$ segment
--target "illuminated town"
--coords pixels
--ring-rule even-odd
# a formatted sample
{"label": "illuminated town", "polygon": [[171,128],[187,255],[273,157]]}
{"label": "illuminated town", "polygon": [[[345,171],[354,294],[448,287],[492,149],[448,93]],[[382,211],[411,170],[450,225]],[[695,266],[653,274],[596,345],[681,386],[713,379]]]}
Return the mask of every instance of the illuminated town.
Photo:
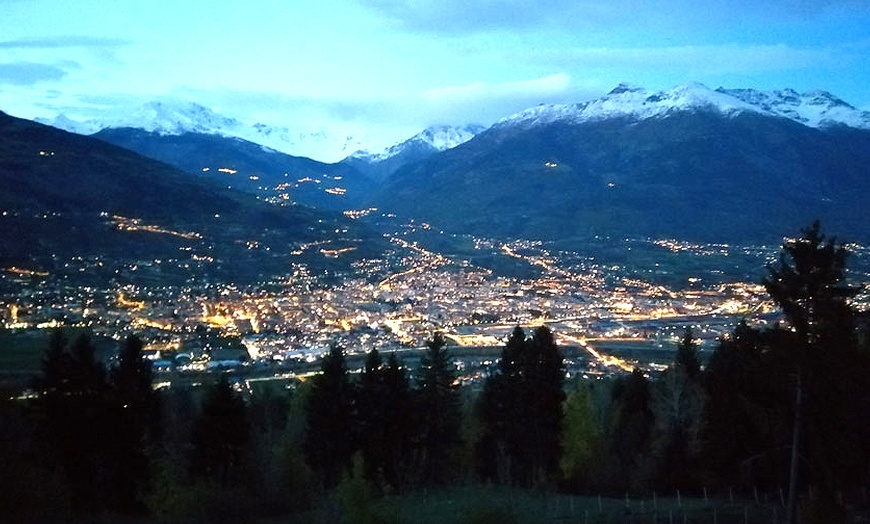
{"label": "illuminated town", "polygon": [[[678,340],[689,327],[705,351],[742,320],[758,325],[777,321],[777,314],[759,279],[745,279],[747,266],[757,270],[776,256],[778,247],[742,247],[719,244],[702,245],[667,239],[615,241],[627,258],[622,264],[575,252],[556,252],[540,241],[509,241],[449,235],[425,223],[399,223],[395,217],[370,208],[343,213],[353,220],[377,217],[391,248],[379,258],[358,258],[345,273],[317,273],[301,260],[310,255],[336,260],[357,250],[356,246],[336,247],[325,240],[292,245],[289,254],[298,259],[280,279],[243,285],[189,279],[183,284],[166,285],[158,275],[170,266],[182,273],[220,263],[210,252],[181,246],[178,258],[134,261],[113,270],[100,257],[78,258],[62,263],[63,275],[17,267],[5,268],[0,276],[0,323],[13,333],[67,326],[84,328],[98,336],[117,341],[133,333],[143,339],[156,372],[170,374],[227,371],[249,376],[267,377],[315,371],[320,357],[333,345],[342,346],[356,366],[370,349],[401,352],[410,361],[435,331],[442,332],[458,357],[456,366],[468,370],[462,379],[480,378],[514,327],[550,326],[564,352],[569,375],[592,377],[642,368],[647,373],[667,368]],[[202,241],[196,231],[174,231],[136,218],[105,215],[106,224],[119,231]],[[110,271],[112,286],[84,285],[71,275],[84,275]],[[851,278],[864,283],[855,304],[862,310],[868,302],[868,275],[858,271]],[[428,248],[434,237],[436,245],[464,245],[457,255]],[[716,267],[740,257],[743,265],[728,275]],[[691,262],[674,270],[663,267],[667,255]],[[866,260],[865,248],[850,244],[849,249],[859,261]],[[145,274],[153,274],[154,285],[128,283]],[[248,241],[247,250],[270,250],[256,241]]]}
{"label": "illuminated town", "polygon": [[[351,357],[373,350],[406,352],[409,358],[438,330],[460,354],[471,355],[472,366],[492,362],[513,327],[550,326],[565,351],[568,372],[588,377],[629,370],[638,365],[650,373],[667,366],[677,341],[689,327],[704,349],[711,349],[716,340],[730,332],[741,319],[759,325],[777,320],[773,306],[760,283],[742,281],[706,283],[706,276],[689,276],[679,288],[662,284],[625,265],[599,263],[592,257],[571,253],[550,253],[540,241],[505,242],[479,238],[463,239],[473,246],[472,252],[508,260],[533,271],[527,276],[507,276],[474,263],[471,256],[449,255],[425,249],[416,239],[416,233],[436,234],[428,224],[403,224],[387,237],[392,247],[382,258],[355,261],[346,275],[313,274],[306,264],[294,264],[284,278],[252,285],[189,282],[185,285],[122,285],[109,289],[64,283],[69,279],[17,267],[3,269],[2,323],[6,329],[20,331],[67,326],[89,328],[94,334],[119,341],[129,334],[141,336],[157,371],[203,372],[224,370],[268,376],[315,369],[320,356],[332,345],[342,346]],[[653,240],[645,244],[673,253],[726,257],[737,248],[726,245],[697,245],[668,240]],[[170,231],[129,217],[108,217],[114,228],[195,239],[198,233]],[[322,257],[341,257],[353,249],[327,249],[314,243],[295,247],[294,254],[316,249]],[[115,271],[128,274],[162,264],[191,264],[182,258],[172,261],[143,261]],[[105,264],[100,260],[77,259],[65,264],[71,273],[91,271]],[[762,261],[776,254],[775,248],[757,249],[752,255]],[[375,211],[370,209],[346,214],[359,218]],[[209,256],[197,255],[197,264],[213,263]],[[865,284],[858,305],[866,303],[868,288]],[[864,253],[860,246],[851,246],[853,252]]]}

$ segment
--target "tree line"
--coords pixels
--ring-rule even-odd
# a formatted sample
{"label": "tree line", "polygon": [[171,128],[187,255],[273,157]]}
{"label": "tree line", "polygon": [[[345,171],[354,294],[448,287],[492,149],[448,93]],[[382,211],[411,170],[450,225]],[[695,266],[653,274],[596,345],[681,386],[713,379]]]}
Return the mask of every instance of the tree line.
{"label": "tree line", "polygon": [[343,348],[333,346],[321,361],[321,371],[291,390],[270,388],[244,397],[223,374],[203,390],[179,389],[157,392],[139,338],[128,337],[110,370],[98,362],[87,336],[69,342],[60,331],[52,335],[31,400],[4,400],[0,412],[0,454],[6,466],[0,472],[0,510],[9,515],[149,514],[164,519],[201,518],[219,520],[266,514],[299,514],[338,498],[349,512],[362,512],[364,499],[442,486],[491,483],[534,489],[615,495],[630,492],[742,488],[784,492],[790,521],[836,522],[847,519],[843,491],[868,486],[870,465],[870,348],[867,319],[850,305],[856,291],[845,282],[847,249],[822,233],[817,222],[784,244],[779,259],[769,265],[763,284],[782,311],[783,322],[764,328],[742,323],[718,341],[712,355],[703,363],[694,334],[686,329],[669,369],[651,378],[639,370],[612,379],[566,381],[563,357],[549,328],[514,329],[479,388],[462,388],[444,336],[434,332],[417,367],[411,370],[395,355],[369,351],[360,374],[348,371]]}

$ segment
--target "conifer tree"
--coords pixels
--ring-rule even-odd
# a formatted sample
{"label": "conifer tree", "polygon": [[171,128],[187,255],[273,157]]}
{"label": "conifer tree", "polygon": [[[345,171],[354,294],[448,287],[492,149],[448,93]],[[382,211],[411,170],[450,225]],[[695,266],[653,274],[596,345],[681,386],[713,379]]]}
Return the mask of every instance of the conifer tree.
{"label": "conifer tree", "polygon": [[117,505],[127,511],[139,507],[138,496],[142,488],[147,485],[149,469],[147,447],[156,441],[159,432],[158,415],[158,400],[152,386],[152,373],[151,364],[143,358],[143,347],[140,338],[131,335],[126,339],[120,352],[117,365],[110,374],[111,395],[109,416],[113,434],[111,440],[106,443],[108,452],[112,454],[112,471],[114,479],[111,483]]}
{"label": "conifer tree", "polygon": [[460,441],[459,431],[461,415],[460,411],[459,394],[451,359],[446,347],[446,341],[440,332],[436,332],[427,343],[427,347],[422,359],[418,375],[417,409],[420,414],[418,440],[422,455],[422,481],[426,484],[443,484],[450,480],[451,472],[451,458]]}
{"label": "conifer tree", "polygon": [[723,485],[734,486],[743,483],[765,490],[776,490],[783,486],[787,467],[783,451],[789,447],[789,413],[793,396],[790,391],[784,347],[792,338],[792,334],[781,329],[760,330],[752,328],[745,321],[738,324],[733,333],[720,339],[706,367],[703,378],[707,401],[705,412],[703,460]]}
{"label": "conifer tree", "polygon": [[698,356],[695,342],[696,340],[690,327],[686,327],[683,337],[677,348],[675,360],[675,367],[681,369],[685,374],[688,379],[694,381],[698,379],[700,372],[700,361]]}
{"label": "conifer tree", "polygon": [[804,475],[811,474],[813,478],[808,479],[818,487],[820,495],[832,499],[840,481],[839,476],[848,465],[840,453],[831,451],[849,443],[849,428],[840,427],[844,416],[835,416],[837,410],[853,403],[844,395],[836,378],[839,362],[856,362],[853,316],[848,300],[857,292],[845,283],[845,262],[848,253],[843,245],[821,234],[821,224],[817,221],[802,231],[803,237],[785,242],[777,263],[768,265],[768,275],[763,281],[765,288],[781,309],[795,335],[790,359],[794,378],[794,403],[787,513],[787,521],[795,522],[800,462],[807,464]]}
{"label": "conifer tree", "polygon": [[655,384],[652,406],[655,416],[655,427],[652,452],[656,461],[656,470],[659,486],[670,488],[691,488],[696,466],[695,461],[701,449],[705,396],[700,380],[700,363],[695,346],[695,340],[690,328],[686,328],[684,335],[678,346],[673,366],[666,370]]}
{"label": "conifer tree", "polygon": [[358,421],[357,427],[363,462],[363,471],[365,479],[376,484],[380,482],[384,474],[387,453],[388,403],[385,379],[386,370],[382,366],[382,360],[377,350],[373,349],[367,354],[362,373],[358,395],[357,417]]}
{"label": "conifer tree", "polygon": [[70,346],[62,333],[58,331],[52,334],[37,385],[42,394],[37,404],[37,440],[38,452],[49,464],[59,466],[68,485],[72,508],[80,512],[94,512],[110,506],[111,502],[104,499],[103,492],[111,488],[109,480],[112,464],[103,447],[111,437],[112,431],[108,416],[108,385],[104,366],[97,361],[90,337],[82,333]]}
{"label": "conifer tree", "polygon": [[391,353],[388,358],[383,377],[384,383],[386,414],[386,423],[384,447],[386,451],[384,470],[385,480],[396,489],[402,490],[410,481],[408,472],[412,458],[413,440],[414,431],[417,426],[417,419],[422,415],[415,412],[408,376],[395,353]]}
{"label": "conifer tree", "polygon": [[321,373],[312,379],[313,383],[305,409],[306,415],[306,428],[303,440],[303,448],[308,462],[312,469],[321,475],[325,487],[331,488],[336,486],[350,466],[352,455],[356,448],[353,435],[353,392],[348,376],[344,353],[341,347],[334,345],[323,359],[321,367]]}
{"label": "conifer tree", "polygon": [[563,389],[564,375],[562,357],[556,345],[551,331],[545,327],[538,328],[528,340],[520,327],[516,327],[506,342],[496,373],[487,378],[479,407],[480,415],[485,427],[484,435],[477,447],[484,476],[496,478],[500,481],[530,485],[552,481],[558,470],[563,413],[562,404],[565,398]]}
{"label": "conifer tree", "polygon": [[233,390],[226,375],[222,374],[211,388],[202,404],[202,411],[194,424],[191,442],[193,446],[192,471],[196,476],[214,481],[224,488],[237,480],[245,448],[250,439],[250,425],[245,401]]}
{"label": "conifer tree", "polygon": [[250,438],[250,424],[246,406],[243,399],[233,390],[226,376],[222,374],[208,393],[202,404],[202,411],[194,426],[192,434],[193,457],[191,461],[192,471],[195,476],[216,482],[222,487],[226,487],[238,481],[244,453]]}
{"label": "conifer tree", "polygon": [[531,480],[534,484],[551,482],[555,479],[558,469],[563,421],[563,403],[565,399],[563,358],[556,344],[552,332],[545,326],[536,328],[528,345],[533,359],[531,368],[528,372],[529,378],[524,397],[529,410],[528,419],[531,425],[529,433],[534,435],[528,450],[532,460]]}
{"label": "conifer tree", "polygon": [[641,370],[636,368],[629,375],[618,378],[612,391],[614,407],[611,448],[621,467],[621,477],[629,480],[641,470],[648,456],[652,435],[654,420],[652,409],[652,394],[650,384]]}

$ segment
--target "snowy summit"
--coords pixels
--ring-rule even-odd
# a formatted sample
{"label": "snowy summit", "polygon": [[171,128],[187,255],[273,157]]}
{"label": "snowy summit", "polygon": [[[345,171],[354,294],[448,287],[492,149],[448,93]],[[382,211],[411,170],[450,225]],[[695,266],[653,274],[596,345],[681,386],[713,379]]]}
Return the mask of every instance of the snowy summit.
{"label": "snowy summit", "polygon": [[565,105],[543,105],[523,111],[499,121],[496,126],[518,125],[528,127],[556,122],[581,123],[619,117],[642,119],[667,116],[671,112],[699,110],[712,110],[728,116],[746,112],[752,112],[788,118],[811,127],[842,125],[863,129],[870,129],[870,112],[862,111],[823,91],[812,91],[801,95],[790,89],[768,92],[749,89],[711,89],[699,83],[692,83],[653,93],[641,88],[622,83],[603,97],[590,101]]}
{"label": "snowy summit", "polygon": [[62,114],[53,119],[37,119],[39,122],[79,134],[92,134],[105,129],[134,128],[162,135],[178,135],[186,133],[198,133],[240,138],[291,155],[308,157],[327,162],[339,161],[361,147],[362,140],[344,133],[330,132],[325,130],[305,131],[293,131],[286,127],[279,127],[258,123],[248,125],[234,118],[223,116],[199,104],[177,99],[164,99],[133,107],[123,107],[108,111],[102,117],[83,121],[73,120]]}
{"label": "snowy summit", "polygon": [[466,142],[485,129],[483,125],[475,124],[458,127],[446,125],[431,126],[407,140],[387,148],[380,153],[372,153],[365,151],[359,151],[353,154],[354,158],[373,163],[381,162],[410,151],[438,152],[453,148]]}

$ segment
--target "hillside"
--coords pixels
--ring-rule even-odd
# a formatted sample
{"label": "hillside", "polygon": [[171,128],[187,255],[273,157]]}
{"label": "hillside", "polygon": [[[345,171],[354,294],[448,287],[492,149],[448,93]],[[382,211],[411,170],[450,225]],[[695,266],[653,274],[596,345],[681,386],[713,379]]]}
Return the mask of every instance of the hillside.
{"label": "hillside", "polygon": [[352,167],[342,164],[327,164],[306,158],[293,156],[238,138],[202,133],[165,134],[133,128],[107,128],[91,136],[139,153],[144,156],[162,161],[179,169],[215,183],[219,187],[229,187],[268,198],[287,194],[292,202],[339,211],[354,208],[369,198],[373,190],[373,182]]}
{"label": "hillside", "polygon": [[669,237],[713,241],[779,242],[783,231],[793,231],[819,217],[828,229],[856,241],[870,241],[870,220],[864,208],[870,196],[870,131],[829,122],[816,128],[717,91],[696,87],[651,95],[626,88],[614,90],[607,98],[575,106],[540,107],[508,118],[464,144],[394,173],[376,203],[398,214],[428,221],[452,231],[483,235],[566,240],[598,236]]}
{"label": "hillside", "polygon": [[163,274],[171,273],[171,281],[208,275],[237,281],[286,273],[289,263],[298,262],[321,267],[345,266],[350,260],[327,259],[316,251],[294,257],[289,253],[304,243],[323,242],[323,247],[345,248],[378,249],[378,242],[365,242],[371,235],[343,217],[300,206],[271,206],[239,192],[222,190],[167,165],[93,138],[76,135],[0,113],[0,268],[19,267],[48,272],[63,271],[70,260],[91,261],[95,274],[102,272],[115,278],[125,268],[141,266],[140,261],[154,268],[151,277],[160,282]]}

